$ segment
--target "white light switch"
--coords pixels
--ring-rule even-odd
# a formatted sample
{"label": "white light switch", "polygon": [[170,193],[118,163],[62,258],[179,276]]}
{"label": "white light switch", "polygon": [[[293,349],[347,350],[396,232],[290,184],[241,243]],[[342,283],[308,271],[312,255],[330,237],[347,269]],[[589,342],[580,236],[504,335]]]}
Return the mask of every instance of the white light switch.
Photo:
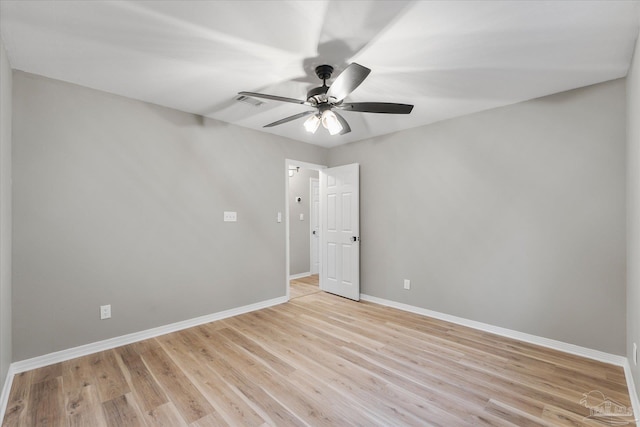
{"label": "white light switch", "polygon": [[404,289],[409,290],[410,288],[410,280],[408,279],[404,279]]}
{"label": "white light switch", "polygon": [[225,211],[224,214],[224,222],[236,222],[237,220],[237,212],[229,211]]}
{"label": "white light switch", "polygon": [[102,305],[104,306],[100,306],[100,319],[102,320],[111,318],[111,305]]}
{"label": "white light switch", "polygon": [[277,222],[280,223],[282,222],[282,214],[283,213],[279,212],[277,214]]}
{"label": "white light switch", "polygon": [[304,219],[304,214],[302,213],[300,213],[299,216],[300,221],[303,221]]}

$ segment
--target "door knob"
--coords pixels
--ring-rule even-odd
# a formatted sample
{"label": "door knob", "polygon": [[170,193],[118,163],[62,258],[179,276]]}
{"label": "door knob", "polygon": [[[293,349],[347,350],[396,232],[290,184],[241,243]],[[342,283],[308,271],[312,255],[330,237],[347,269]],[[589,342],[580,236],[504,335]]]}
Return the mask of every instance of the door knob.
{"label": "door knob", "polygon": [[352,236],[351,240],[354,242],[355,242],[359,241],[359,237],[355,236]]}

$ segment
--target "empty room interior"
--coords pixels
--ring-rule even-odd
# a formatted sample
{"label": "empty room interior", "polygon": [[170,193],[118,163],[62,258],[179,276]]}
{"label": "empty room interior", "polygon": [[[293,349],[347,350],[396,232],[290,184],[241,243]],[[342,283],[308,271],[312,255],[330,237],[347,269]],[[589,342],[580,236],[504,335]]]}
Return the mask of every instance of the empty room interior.
{"label": "empty room interior", "polygon": [[24,1],[0,0],[0,418],[3,426],[341,426],[345,425],[508,426],[579,426],[640,425],[640,62],[638,1]]}

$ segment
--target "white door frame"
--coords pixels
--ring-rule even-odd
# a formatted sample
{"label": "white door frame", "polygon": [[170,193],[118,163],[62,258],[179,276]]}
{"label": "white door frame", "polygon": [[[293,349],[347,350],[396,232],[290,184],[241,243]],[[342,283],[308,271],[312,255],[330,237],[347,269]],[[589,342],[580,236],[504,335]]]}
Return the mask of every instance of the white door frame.
{"label": "white door frame", "polygon": [[316,244],[316,249],[317,253],[318,263],[320,263],[320,259],[319,228],[320,228],[319,223],[320,218],[319,205],[318,210],[315,214],[318,222],[318,227],[317,234],[313,235],[314,229],[312,219],[314,218],[313,205],[313,187],[315,182],[318,186],[319,191],[319,177],[317,178],[310,178],[309,187],[309,197],[310,201],[309,208],[310,206],[309,219],[310,247],[310,271],[311,275],[320,273],[320,269],[318,267],[318,271],[314,273],[313,269],[314,261],[315,261],[312,255],[314,250],[314,244]]}
{"label": "white door frame", "polygon": [[[285,159],[284,178],[285,176],[285,227],[286,231],[285,244],[285,262],[286,282],[285,286],[286,292],[286,298],[288,302],[290,298],[290,239],[289,195],[289,168],[299,167],[302,169],[307,169],[320,171],[327,168],[327,166],[289,159]],[[320,262],[322,262],[321,257],[320,258]]]}

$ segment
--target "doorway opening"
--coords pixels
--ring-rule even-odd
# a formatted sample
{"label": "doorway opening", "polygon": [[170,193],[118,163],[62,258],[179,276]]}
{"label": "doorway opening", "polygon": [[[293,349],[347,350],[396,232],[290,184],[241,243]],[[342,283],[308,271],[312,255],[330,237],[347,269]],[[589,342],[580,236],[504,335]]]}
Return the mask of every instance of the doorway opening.
{"label": "doorway opening", "polygon": [[[319,194],[318,183],[319,171],[325,169],[327,166],[286,159],[285,164],[285,216],[286,238],[286,294],[287,300],[319,291],[319,275],[321,263],[319,247]],[[296,291],[291,292],[291,281],[295,281]]]}

